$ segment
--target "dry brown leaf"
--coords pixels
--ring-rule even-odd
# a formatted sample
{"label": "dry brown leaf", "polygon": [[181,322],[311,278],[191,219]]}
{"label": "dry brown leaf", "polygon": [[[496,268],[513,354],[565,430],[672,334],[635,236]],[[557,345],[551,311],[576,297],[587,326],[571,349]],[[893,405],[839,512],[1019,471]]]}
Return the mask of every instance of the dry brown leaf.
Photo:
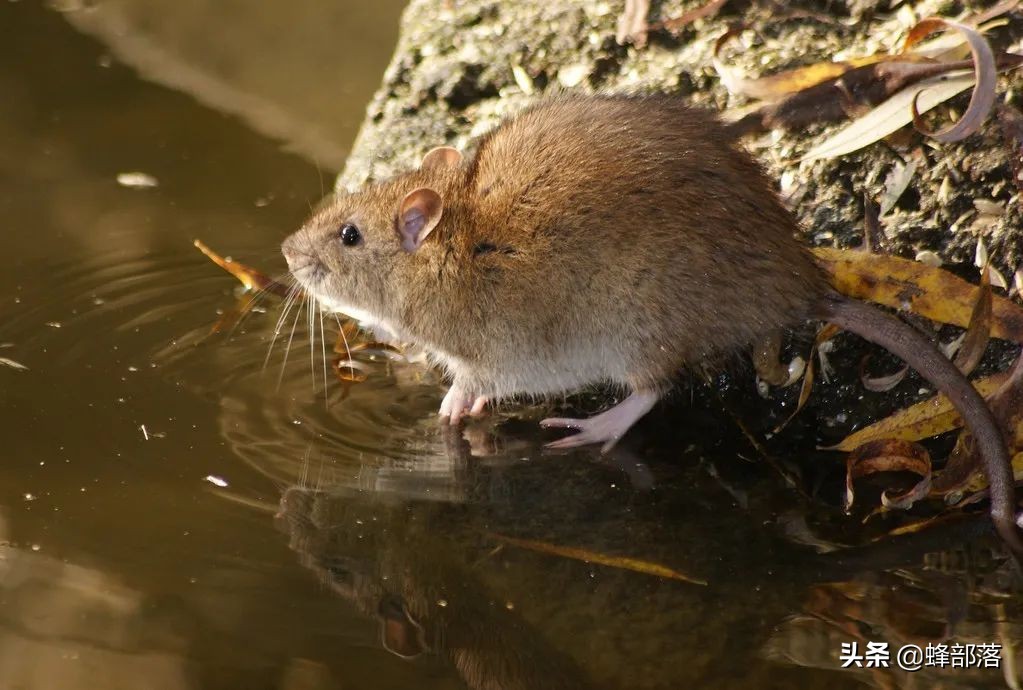
{"label": "dry brown leaf", "polygon": [[270,278],[253,268],[223,257],[215,252],[197,238],[192,244],[212,261],[238,279],[247,290],[256,290],[267,291],[284,298],[288,294],[285,286]]}
{"label": "dry brown leaf", "polygon": [[910,472],[919,475],[922,479],[908,491],[898,494],[893,494],[886,490],[882,495],[882,506],[891,509],[905,509],[927,494],[931,479],[931,462],[929,454],[922,446],[900,439],[882,439],[869,442],[857,448],[847,456],[846,491],[846,511],[852,507],[855,497],[853,484],[855,479],[882,472]]}
{"label": "dry brown leaf", "polygon": [[981,274],[981,283],[979,287],[978,294],[963,341],[955,358],[954,363],[964,375],[970,375],[980,362],[990,340],[992,321],[992,301],[993,295],[990,283],[989,272],[986,265]]}
{"label": "dry brown leaf", "polygon": [[975,85],[967,110],[956,123],[938,131],[932,131],[924,124],[917,107],[918,91],[912,102],[912,119],[917,130],[926,135],[945,143],[959,141],[976,132],[989,114],[994,103],[996,90],[997,67],[994,55],[987,39],[977,30],[963,24],[936,17],[921,20],[909,33],[905,42],[905,49],[920,41],[924,37],[937,30],[954,30],[963,35],[970,47],[974,65]]}
{"label": "dry brown leaf", "polygon": [[838,331],[830,324],[824,324],[818,331],[806,360],[802,383],[796,407],[790,415],[772,431],[778,434],[804,407],[810,396],[815,379],[815,356],[820,344],[834,336]]}
{"label": "dry brown leaf", "polygon": [[788,367],[780,362],[782,339],[781,331],[774,330],[754,348],[753,357],[754,367],[759,378],[773,386],[780,386],[786,383],[789,377]]}
{"label": "dry brown leaf", "polygon": [[886,60],[901,59],[907,62],[922,62],[914,57],[896,58],[884,54],[880,54],[844,61],[821,62],[757,78],[749,78],[740,71],[727,65],[719,56],[724,46],[733,38],[739,35],[747,28],[743,25],[736,25],[731,27],[720,37],[716,40],[713,53],[713,65],[723,86],[732,94],[760,100],[770,101],[792,94],[803,91],[826,82],[830,82],[858,68],[867,67]]}
{"label": "dry brown leaf", "polygon": [[[812,250],[834,287],[843,294],[915,313],[932,320],[968,328],[976,301],[976,286],[945,270],[914,261],[891,256],[827,248],[817,248]],[[1000,295],[992,295],[991,337],[1023,343],[1023,308]]]}
{"label": "dry brown leaf", "polygon": [[708,585],[706,581],[691,577],[661,564],[628,557],[612,556],[580,548],[561,546],[543,542],[518,538],[490,532],[491,537],[498,541],[522,548],[542,553],[623,569],[704,586]]}

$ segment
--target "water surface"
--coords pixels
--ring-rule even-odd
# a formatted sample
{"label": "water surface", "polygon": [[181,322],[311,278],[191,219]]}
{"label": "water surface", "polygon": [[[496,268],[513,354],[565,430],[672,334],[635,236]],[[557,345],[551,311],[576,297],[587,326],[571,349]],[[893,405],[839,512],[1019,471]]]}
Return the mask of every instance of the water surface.
{"label": "water surface", "polygon": [[[748,444],[718,399],[700,386],[657,412],[613,454],[545,455],[536,422],[546,410],[512,403],[460,434],[439,428],[433,414],[444,388],[436,374],[378,351],[357,354],[366,382],[345,385],[330,369],[336,324],[325,321],[321,339],[311,342],[306,319],[278,321],[281,302],[269,296],[237,328],[222,321],[239,303],[238,284],[191,247],[193,238],[272,274],[284,268],[276,247],[330,185],[331,174],[281,141],[254,133],[252,119],[211,109],[226,102],[145,82],[128,62],[135,55],[97,21],[25,1],[0,5],[0,355],[26,368],[0,367],[0,687],[34,690],[73,688],[773,688],[932,687],[1000,687],[1001,672],[955,670],[908,673],[837,669],[840,643],[867,639],[899,644],[943,639],[951,625],[959,639],[988,642],[1018,640],[1017,600],[1001,597],[1010,571],[973,521],[946,531],[936,544],[956,551],[925,560],[935,541],[849,557],[823,553],[813,530],[843,519],[827,507],[835,482],[810,502],[812,476],[792,487]],[[337,64],[364,88],[347,96],[355,123],[390,52],[394,27],[363,11],[346,30],[375,37],[372,58]],[[564,547],[655,564],[705,584],[623,568],[536,549]],[[156,187],[124,186],[122,173],[145,173]],[[572,403],[593,411],[601,398],[583,396]],[[186,89],[186,82],[141,70],[143,74]],[[282,335],[266,359],[276,328]]]}

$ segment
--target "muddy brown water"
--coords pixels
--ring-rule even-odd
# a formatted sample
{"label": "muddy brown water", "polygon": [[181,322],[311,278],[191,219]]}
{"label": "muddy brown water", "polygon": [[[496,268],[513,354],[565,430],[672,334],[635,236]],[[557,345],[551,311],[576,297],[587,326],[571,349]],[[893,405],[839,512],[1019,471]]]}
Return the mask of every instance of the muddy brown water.
{"label": "muddy brown water", "polygon": [[[244,113],[223,114],[210,107],[225,100],[181,93],[145,80],[95,36],[111,37],[51,8],[27,1],[0,3],[0,358],[0,562],[0,688],[15,690],[110,688],[705,688],[1003,687],[1002,670],[838,670],[841,642],[923,643],[945,639],[1006,644],[1020,637],[1017,600],[1000,596],[1011,574],[976,523],[964,523],[931,540],[850,556],[823,553],[807,518],[840,523],[838,510],[816,510],[750,449],[713,396],[700,389],[659,411],[613,455],[545,455],[535,423],[543,409],[511,404],[461,434],[444,433],[433,417],[443,386],[435,373],[380,352],[357,357],[368,380],[348,387],[323,370],[333,355],[311,340],[305,319],[284,321],[282,341],[296,331],[287,363],[281,342],[268,353],[282,305],[269,297],[239,327],[210,332],[239,301],[237,282],[197,254],[193,238],[271,273],[283,268],[276,246],[330,185],[330,172],[254,130]],[[347,127],[353,131],[394,43],[397,2],[373,13],[354,13],[352,27],[376,53],[336,67],[351,72]],[[596,562],[596,555],[538,552],[538,543],[658,564],[706,584]],[[135,171],[156,179],[153,189],[119,184],[117,175]],[[584,397],[574,403],[591,409],[601,401]]]}

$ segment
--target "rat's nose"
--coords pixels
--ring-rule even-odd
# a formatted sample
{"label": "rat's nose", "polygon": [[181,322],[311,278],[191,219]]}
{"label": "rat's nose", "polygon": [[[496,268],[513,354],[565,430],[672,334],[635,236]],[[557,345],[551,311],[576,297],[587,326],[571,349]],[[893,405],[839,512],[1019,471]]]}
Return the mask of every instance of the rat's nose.
{"label": "rat's nose", "polygon": [[290,270],[294,270],[298,266],[308,261],[308,258],[298,249],[294,234],[286,239],[281,246],[281,250]]}

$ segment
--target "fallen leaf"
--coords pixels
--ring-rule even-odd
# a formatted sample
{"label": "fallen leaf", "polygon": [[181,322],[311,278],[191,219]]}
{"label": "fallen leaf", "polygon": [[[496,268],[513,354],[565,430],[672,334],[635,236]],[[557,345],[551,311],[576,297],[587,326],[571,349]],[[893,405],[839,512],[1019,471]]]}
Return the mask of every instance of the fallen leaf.
{"label": "fallen leaf", "polygon": [[818,331],[806,360],[803,379],[796,407],[790,415],[774,429],[772,433],[779,433],[804,407],[810,396],[815,379],[814,356],[821,344],[835,335],[838,331],[830,324],[824,324]]}
{"label": "fallen leaf", "polygon": [[963,341],[954,360],[955,364],[964,375],[970,375],[980,362],[987,347],[991,335],[992,317],[992,301],[993,295],[990,283],[989,272],[986,267],[982,271],[982,276],[976,300]]}
{"label": "fallen leaf", "polygon": [[899,370],[888,375],[876,377],[872,377],[867,374],[866,364],[869,359],[870,355],[868,354],[861,359],[860,366],[860,377],[862,385],[868,390],[875,392],[886,392],[892,389],[900,383],[905,377],[909,370],[909,365],[903,365]]}
{"label": "fallen leaf", "polygon": [[533,551],[616,568],[629,570],[659,577],[686,582],[703,586],[707,585],[706,581],[691,577],[661,564],[628,557],[612,556],[580,548],[561,546],[543,542],[518,538],[490,532],[489,537],[501,542]]}
{"label": "fallen leaf", "polygon": [[929,454],[922,446],[900,439],[882,439],[863,444],[850,453],[846,461],[846,510],[851,509],[855,497],[853,484],[855,479],[882,472],[910,472],[919,475],[922,479],[908,491],[894,495],[886,490],[882,495],[882,504],[885,508],[896,509],[905,509],[927,494],[931,479],[931,462]]}
{"label": "fallen leaf", "polygon": [[[843,294],[915,313],[932,320],[967,328],[971,320],[976,300],[976,286],[945,270],[914,261],[893,256],[827,248],[817,248],[812,250],[834,287]],[[991,337],[1023,343],[1023,308],[1000,295],[992,295]]]}
{"label": "fallen leaf", "polygon": [[959,32],[969,44],[974,64],[975,86],[966,111],[957,122],[941,130],[935,131],[929,129],[922,120],[916,104],[921,92],[916,94],[912,102],[912,117],[915,128],[922,133],[944,143],[960,141],[978,130],[990,112],[995,100],[997,74],[998,70],[993,52],[987,39],[977,30],[960,23],[936,17],[921,20],[909,33],[904,44],[907,48],[927,35],[937,30],[953,30]]}
{"label": "fallen leaf", "polygon": [[[723,47],[733,38],[739,35],[747,28],[743,25],[734,25],[715,41],[712,62],[722,84],[730,93],[755,99],[769,101],[805,90],[823,83],[835,80],[855,69],[872,65],[892,58],[884,54],[880,54],[844,61],[821,62],[756,78],[748,78],[740,71],[728,65],[719,57]],[[906,58],[906,62],[917,62],[913,57]]]}
{"label": "fallen leaf", "polygon": [[30,369],[28,367],[12,359],[4,357],[0,357],[0,366],[4,366],[20,371],[27,371]]}
{"label": "fallen leaf", "polygon": [[896,163],[886,178],[884,185],[885,189],[881,199],[879,212],[881,216],[887,215],[892,209],[908,187],[914,176],[920,161],[920,157],[915,157],[906,162]]}
{"label": "fallen leaf", "polygon": [[913,121],[913,105],[915,101],[918,112],[927,112],[974,85],[974,76],[968,73],[959,72],[941,75],[924,80],[899,91],[879,105],[822,141],[802,157],[802,161],[837,157],[859,150],[884,138]]}
{"label": "fallen leaf", "polygon": [[754,348],[753,357],[754,367],[759,378],[773,386],[782,386],[788,379],[788,367],[780,363],[780,356],[782,340],[780,331],[774,330]]}
{"label": "fallen leaf", "polygon": [[362,364],[351,359],[339,358],[334,359],[332,363],[333,370],[338,380],[347,384],[361,383],[367,380],[367,375],[360,370],[366,367]]}
{"label": "fallen leaf", "polygon": [[248,266],[223,257],[216,253],[197,238],[192,244],[197,248],[213,262],[236,277],[247,290],[255,290],[268,291],[280,297],[287,297],[288,289],[282,284],[266,276],[257,270]]}
{"label": "fallen leaf", "polygon": [[128,172],[118,174],[116,178],[118,184],[125,187],[139,189],[146,189],[158,187],[159,182],[155,177],[141,172]]}
{"label": "fallen leaf", "polygon": [[[828,450],[850,451],[868,442],[892,438],[913,441],[930,438],[961,427],[962,420],[947,398],[942,394],[914,404],[851,434],[837,444],[824,448]],[[982,396],[986,397],[996,392],[1008,377],[1006,373],[1001,373],[973,381],[974,386]]]}

